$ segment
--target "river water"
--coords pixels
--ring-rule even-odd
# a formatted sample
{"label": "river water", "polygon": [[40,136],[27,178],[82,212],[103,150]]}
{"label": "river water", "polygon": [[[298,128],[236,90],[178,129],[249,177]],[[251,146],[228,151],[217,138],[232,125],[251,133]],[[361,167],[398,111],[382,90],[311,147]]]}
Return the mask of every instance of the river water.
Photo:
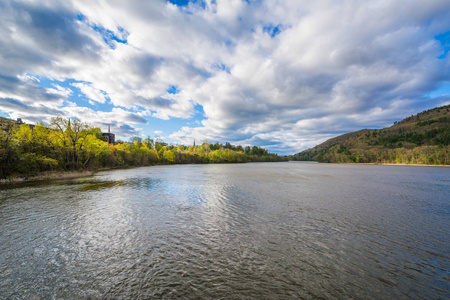
{"label": "river water", "polygon": [[0,299],[161,299],[389,299],[408,298],[441,299],[450,298],[450,168],[434,167],[321,164],[292,162],[288,163],[267,163],[159,166],[101,172],[86,178],[0,186]]}

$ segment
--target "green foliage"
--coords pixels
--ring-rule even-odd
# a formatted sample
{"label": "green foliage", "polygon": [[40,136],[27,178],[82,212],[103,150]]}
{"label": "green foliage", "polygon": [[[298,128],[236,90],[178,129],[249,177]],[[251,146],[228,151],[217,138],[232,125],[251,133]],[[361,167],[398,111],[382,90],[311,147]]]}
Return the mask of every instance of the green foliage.
{"label": "green foliage", "polygon": [[45,171],[54,170],[58,167],[58,160],[34,153],[25,153],[20,156],[20,160],[17,167],[18,171],[23,174],[31,174]]}
{"label": "green foliage", "polygon": [[149,138],[132,137],[129,142],[118,142],[114,145],[103,142],[101,131],[77,120],[69,120],[58,117],[53,119],[50,125],[39,124],[32,128],[28,125],[24,124],[19,127],[6,125],[7,130],[0,130],[0,177],[5,178],[12,175],[24,175],[29,176],[39,172],[122,167],[127,166],[146,166],[156,164],[168,164],[215,163],[235,163],[255,161],[276,161],[287,160],[287,158],[268,153],[264,148],[235,146],[230,144],[209,144],[205,142],[199,146],[186,147],[182,146],[168,146],[161,141],[157,142]]}
{"label": "green foliage", "polygon": [[18,160],[18,150],[17,152],[18,145],[18,141],[12,138],[8,133],[0,131],[0,178],[6,178],[10,176],[15,170],[16,164]]}
{"label": "green foliage", "polygon": [[163,158],[165,162],[171,164],[175,163],[175,159],[176,157],[174,152],[170,150],[168,150],[164,152]]}
{"label": "green foliage", "polygon": [[449,151],[450,153],[450,126],[449,105],[425,111],[415,116],[409,117],[391,127],[380,130],[364,130],[347,134],[329,140],[324,143],[313,148],[294,155],[293,160],[300,160],[339,163],[351,162],[358,163],[391,163],[414,164],[439,164],[450,165]]}

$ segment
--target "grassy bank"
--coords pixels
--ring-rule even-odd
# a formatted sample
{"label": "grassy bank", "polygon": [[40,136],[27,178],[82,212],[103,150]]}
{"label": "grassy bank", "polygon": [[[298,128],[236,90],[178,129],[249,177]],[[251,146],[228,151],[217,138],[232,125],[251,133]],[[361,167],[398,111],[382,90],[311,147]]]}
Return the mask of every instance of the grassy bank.
{"label": "grassy bank", "polygon": [[62,172],[44,172],[40,173],[30,176],[25,177],[21,176],[13,176],[9,178],[5,179],[0,179],[0,185],[15,183],[26,182],[38,181],[51,180],[68,179],[82,177],[94,175],[94,171],[64,171]]}

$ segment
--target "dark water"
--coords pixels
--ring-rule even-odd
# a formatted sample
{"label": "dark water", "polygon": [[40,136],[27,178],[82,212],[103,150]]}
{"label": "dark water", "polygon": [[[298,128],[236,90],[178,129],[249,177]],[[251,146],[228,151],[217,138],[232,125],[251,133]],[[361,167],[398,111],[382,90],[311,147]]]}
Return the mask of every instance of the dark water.
{"label": "dark water", "polygon": [[401,166],[382,166],[293,163],[260,163],[258,164],[163,166],[104,172],[91,177],[60,181],[22,184],[17,186],[0,187],[0,299],[153,299],[319,299],[395,299],[399,298],[450,299],[450,168]]}

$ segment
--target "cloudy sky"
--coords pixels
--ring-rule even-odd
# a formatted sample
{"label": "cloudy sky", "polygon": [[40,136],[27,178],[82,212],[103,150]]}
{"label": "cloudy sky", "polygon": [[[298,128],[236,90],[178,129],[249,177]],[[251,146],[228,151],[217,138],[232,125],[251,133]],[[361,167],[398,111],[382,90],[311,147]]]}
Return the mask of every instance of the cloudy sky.
{"label": "cloudy sky", "polygon": [[377,0],[371,1],[349,0],[247,0],[166,1],[162,0],[59,0],[0,0],[0,117],[21,118],[28,123],[47,122],[54,116],[78,118],[106,130],[109,123],[119,139],[128,140],[131,136],[160,137],[169,142],[187,144],[203,141],[261,146],[275,153],[293,154],[340,134],[364,128],[380,128],[426,109],[450,103],[450,0]]}

